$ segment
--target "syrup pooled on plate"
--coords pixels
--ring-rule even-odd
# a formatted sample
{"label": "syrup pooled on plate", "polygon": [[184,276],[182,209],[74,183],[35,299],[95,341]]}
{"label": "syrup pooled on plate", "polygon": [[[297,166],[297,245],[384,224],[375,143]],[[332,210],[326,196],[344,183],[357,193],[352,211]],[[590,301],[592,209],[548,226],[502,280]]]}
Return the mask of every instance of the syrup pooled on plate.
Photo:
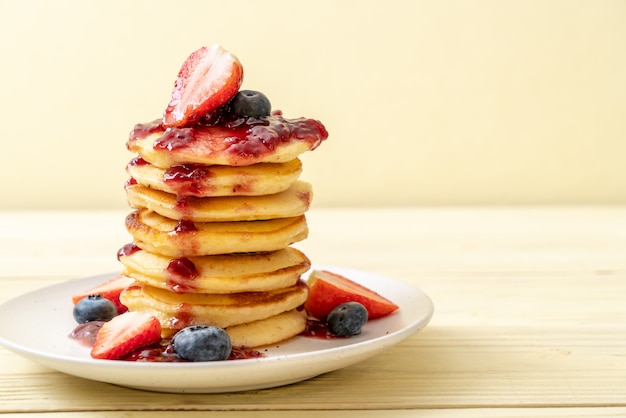
{"label": "syrup pooled on plate", "polygon": [[80,324],[73,329],[68,337],[78,342],[81,346],[88,347],[92,347],[94,344],[98,333],[100,329],[104,323],[104,321],[91,321],[86,323]]}
{"label": "syrup pooled on plate", "polygon": [[[145,362],[189,362],[177,355],[174,349],[171,338],[165,338],[158,342],[134,351],[119,359],[124,361]],[[93,321],[77,325],[68,336],[82,346],[88,348],[93,347],[97,334],[105,321]],[[243,347],[233,347],[228,360],[240,360],[266,357],[263,353],[257,350]]]}
{"label": "syrup pooled on plate", "polygon": [[315,319],[309,318],[307,321],[306,329],[299,335],[305,337],[321,339],[327,340],[342,339],[348,337],[340,337],[335,335],[330,331],[326,322]]}

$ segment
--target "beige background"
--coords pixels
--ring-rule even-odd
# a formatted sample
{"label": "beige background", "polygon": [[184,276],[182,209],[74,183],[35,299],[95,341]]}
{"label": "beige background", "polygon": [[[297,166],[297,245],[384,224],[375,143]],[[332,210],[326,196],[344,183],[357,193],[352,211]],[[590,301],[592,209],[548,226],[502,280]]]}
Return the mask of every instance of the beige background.
{"label": "beige background", "polygon": [[244,87],[264,91],[275,106],[291,117],[306,116],[323,120],[332,136],[320,149],[303,157],[305,168],[303,178],[314,183],[317,205],[592,203],[626,203],[626,0],[487,1],[334,0],[206,1],[68,1],[0,0],[0,78],[2,85],[0,120],[2,127],[0,209],[59,208],[79,209],[124,208],[124,165],[133,156],[124,148],[127,135],[135,123],[158,118],[167,104],[178,68],[189,53],[203,45],[219,43],[240,57],[245,69]]}

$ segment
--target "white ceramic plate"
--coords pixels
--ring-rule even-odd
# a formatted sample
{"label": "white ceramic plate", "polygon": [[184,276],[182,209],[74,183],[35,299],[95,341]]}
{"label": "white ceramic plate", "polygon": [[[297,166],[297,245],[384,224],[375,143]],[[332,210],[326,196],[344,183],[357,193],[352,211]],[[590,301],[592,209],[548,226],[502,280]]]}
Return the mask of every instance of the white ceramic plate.
{"label": "white ceramic plate", "polygon": [[404,340],[427,325],[435,309],[429,297],[420,290],[389,278],[368,272],[331,266],[314,266],[341,274],[374,290],[396,303],[401,309],[387,317],[370,321],[364,327],[361,335],[345,339],[326,340],[299,336],[279,345],[262,350],[265,357],[241,360],[195,363],[169,363],[135,362],[91,359],[88,349],[67,337],[76,324],[72,316],[71,295],[89,289],[116,274],[106,274],[63,282],[22,295],[0,305],[0,345],[33,361],[62,372],[84,378],[140,389],[165,392],[211,393],[239,391],[274,387],[297,382],[354,364],[372,356]]}

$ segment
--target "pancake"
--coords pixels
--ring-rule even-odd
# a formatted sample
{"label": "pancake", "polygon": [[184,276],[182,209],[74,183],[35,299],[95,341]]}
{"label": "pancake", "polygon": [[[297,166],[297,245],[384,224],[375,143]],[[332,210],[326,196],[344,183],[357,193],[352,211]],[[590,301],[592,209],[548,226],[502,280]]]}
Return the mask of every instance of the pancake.
{"label": "pancake", "polygon": [[[301,333],[306,329],[307,321],[306,311],[299,309],[295,309],[261,320],[225,328],[229,336],[234,347],[241,347],[256,348],[273,344],[278,343],[291,338]],[[162,328],[162,337],[172,337],[179,330],[175,329]]]}
{"label": "pancake", "polygon": [[219,293],[257,292],[274,290],[294,285],[302,274],[308,270],[311,264],[309,259],[301,252],[291,247],[272,252],[218,255],[199,257],[193,257],[183,260],[162,256],[146,251],[134,251],[119,258],[125,268],[122,274],[131,277],[144,284],[174,292]]}
{"label": "pancake", "polygon": [[302,169],[302,162],[297,158],[284,163],[262,163],[241,167],[234,167],[218,165],[207,166],[194,164],[182,164],[165,169],[157,167],[140,158],[134,158],[127,166],[127,173],[138,183],[154,189],[178,195],[201,197],[232,196],[249,196],[275,194],[285,190],[300,176]]}
{"label": "pancake", "polygon": [[183,219],[199,222],[250,221],[294,217],[304,214],[308,209],[311,201],[312,189],[311,184],[297,180],[285,191],[271,195],[255,196],[199,197],[183,197],[157,190],[138,184],[126,185],[127,203],[133,208],[147,208],[165,217],[178,220]]}
{"label": "pancake", "polygon": [[306,300],[308,293],[308,287],[303,281],[299,280],[293,286],[266,292],[247,292],[231,294],[187,293],[175,293],[162,289],[138,283],[127,288],[120,294],[120,301],[132,311],[148,312],[158,318],[163,328],[170,329],[180,329],[192,325],[212,325],[222,328],[244,324],[264,319],[301,307]]}
{"label": "pancake", "polygon": [[157,120],[147,124],[139,124],[134,127],[126,144],[128,149],[155,166],[165,168],[180,164],[223,165],[232,166],[246,166],[259,163],[283,163],[293,160],[306,151],[315,149],[329,136],[323,125],[318,121],[306,118],[286,119],[278,111],[272,115],[261,118],[240,118],[229,122],[211,126],[197,125],[181,128],[165,128],[162,124],[162,120]]}
{"label": "pancake", "polygon": [[147,209],[139,209],[129,214],[126,218],[126,228],[133,237],[136,245],[145,250],[170,257],[184,257],[225,254],[231,253],[276,251],[306,238],[308,234],[308,229],[304,215],[294,217],[257,221],[225,222],[202,222],[178,221],[164,217]]}
{"label": "pancake", "polygon": [[307,323],[306,311],[297,309],[294,309],[266,319],[249,323],[225,328],[229,335],[232,343],[235,347],[258,347],[278,343],[293,337],[301,333],[306,329]]}

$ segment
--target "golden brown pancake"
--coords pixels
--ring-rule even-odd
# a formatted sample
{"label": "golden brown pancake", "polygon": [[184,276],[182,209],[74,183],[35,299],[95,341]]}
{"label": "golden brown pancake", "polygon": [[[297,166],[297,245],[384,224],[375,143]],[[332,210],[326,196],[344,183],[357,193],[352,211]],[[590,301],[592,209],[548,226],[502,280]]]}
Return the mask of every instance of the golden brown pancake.
{"label": "golden brown pancake", "polygon": [[239,167],[234,167],[219,165],[208,166],[193,164],[181,164],[166,169],[157,167],[139,158],[134,158],[127,166],[127,173],[139,183],[154,189],[178,195],[200,197],[265,195],[278,193],[287,189],[293,182],[297,180],[302,170],[302,163],[298,158],[282,163],[262,163]]}
{"label": "golden brown pancake", "polygon": [[120,301],[132,311],[140,311],[147,312],[158,318],[163,328],[170,329],[180,329],[192,325],[211,325],[223,328],[252,322],[264,319],[301,307],[306,300],[308,293],[308,287],[303,281],[299,280],[293,286],[266,292],[248,292],[229,294],[188,293],[176,293],[138,283],[127,288],[120,294]]}
{"label": "golden brown pancake", "polygon": [[[227,327],[225,330],[229,335],[231,342],[234,347],[240,347],[257,348],[268,345],[278,343],[291,338],[301,333],[306,329],[307,321],[306,311],[299,309],[294,309],[262,320],[254,321],[249,323]],[[173,336],[179,329],[162,328],[162,336],[165,338]]]}
{"label": "golden brown pancake", "polygon": [[308,229],[304,215],[294,217],[257,221],[223,222],[202,222],[178,221],[167,218],[147,209],[139,209],[129,214],[126,219],[126,228],[133,237],[136,245],[145,250],[170,257],[185,257],[248,252],[262,252],[279,250],[306,238],[308,234]]}
{"label": "golden brown pancake", "polygon": [[254,196],[198,197],[183,197],[157,190],[138,184],[126,186],[128,204],[133,208],[147,208],[165,217],[178,220],[183,219],[199,222],[250,221],[294,217],[304,214],[308,209],[311,201],[312,189],[310,184],[302,181],[296,181],[285,191],[270,195]]}
{"label": "golden brown pancake", "polygon": [[294,309],[266,319],[229,327],[225,329],[231,339],[231,343],[236,347],[259,347],[277,343],[293,337],[301,333],[306,329],[307,323],[307,319],[306,312],[302,309]]}
{"label": "golden brown pancake", "polygon": [[183,292],[218,293],[263,292],[293,286],[304,272],[308,270],[311,263],[303,253],[291,247],[276,251],[265,253],[230,254],[198,257],[191,257],[183,260],[162,256],[146,251],[136,251],[120,257],[120,261],[126,267],[122,273],[144,284],[178,293]]}

